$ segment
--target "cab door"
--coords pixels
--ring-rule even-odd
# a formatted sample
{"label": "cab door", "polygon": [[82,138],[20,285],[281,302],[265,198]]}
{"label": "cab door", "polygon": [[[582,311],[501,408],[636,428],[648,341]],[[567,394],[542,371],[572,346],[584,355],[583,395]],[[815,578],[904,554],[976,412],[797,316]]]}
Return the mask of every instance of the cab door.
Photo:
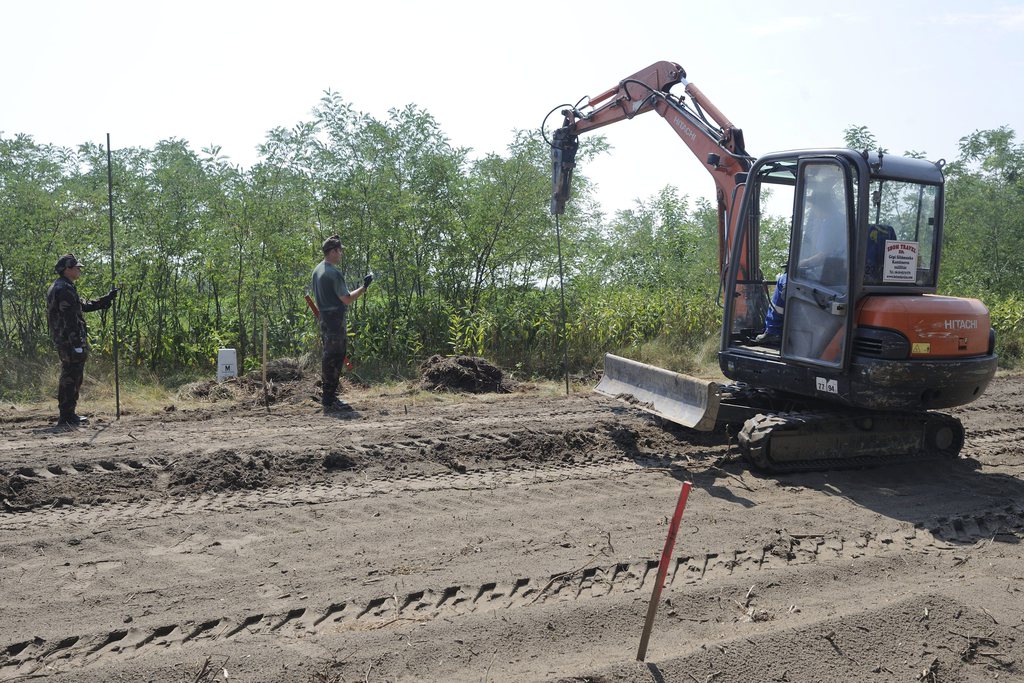
{"label": "cab door", "polygon": [[852,173],[848,164],[839,157],[803,159],[798,166],[793,235],[790,251],[781,355],[786,359],[821,367],[842,368],[846,352],[852,315],[850,302],[851,282],[851,250],[850,237],[854,218]]}

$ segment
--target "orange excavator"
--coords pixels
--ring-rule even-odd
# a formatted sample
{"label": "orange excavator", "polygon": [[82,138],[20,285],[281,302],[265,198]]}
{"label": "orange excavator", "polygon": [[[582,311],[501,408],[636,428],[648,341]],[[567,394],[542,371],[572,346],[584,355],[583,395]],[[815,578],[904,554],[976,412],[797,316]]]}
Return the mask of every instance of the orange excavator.
{"label": "orange excavator", "polygon": [[[579,135],[651,111],[660,115],[711,174],[717,189],[720,301],[724,313],[718,364],[730,384],[700,379],[609,354],[597,391],[612,396],[631,396],[634,403],[673,422],[699,430],[738,429],[738,441],[746,458],[757,468],[777,472],[863,466],[957,456],[964,442],[964,429],[958,419],[935,410],[967,404],[982,394],[996,371],[995,338],[987,308],[979,300],[936,295],[943,233],[944,163],[851,149],[803,149],[752,157],[745,149],[743,135],[686,76],[679,64],[658,61],[596,96],[559,108],[564,124],[552,134],[552,214],[562,214],[568,201]],[[788,262],[771,263],[770,210],[789,218]],[[783,272],[769,279],[763,270],[774,267]]]}

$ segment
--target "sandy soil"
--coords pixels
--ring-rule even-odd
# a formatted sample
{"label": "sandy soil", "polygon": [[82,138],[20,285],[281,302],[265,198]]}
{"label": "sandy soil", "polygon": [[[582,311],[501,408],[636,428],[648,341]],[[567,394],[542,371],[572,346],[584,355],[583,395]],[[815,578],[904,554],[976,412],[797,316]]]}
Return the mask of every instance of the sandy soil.
{"label": "sandy soil", "polygon": [[[100,419],[76,432],[55,432],[46,413],[0,407],[0,681],[44,676],[59,681],[546,681],[959,681],[1024,680],[1024,425],[1024,378],[1007,374],[974,404],[955,411],[969,430],[962,458],[957,461],[869,470],[770,476],[748,470],[724,435],[704,435],[665,425],[628,405],[581,390],[568,398],[521,386],[512,393],[449,397],[397,390],[388,395],[353,388],[344,397],[355,410],[325,417],[303,391],[279,391],[269,413],[251,400],[219,401],[201,409]],[[645,663],[634,661],[669,518],[684,480],[694,482]]]}

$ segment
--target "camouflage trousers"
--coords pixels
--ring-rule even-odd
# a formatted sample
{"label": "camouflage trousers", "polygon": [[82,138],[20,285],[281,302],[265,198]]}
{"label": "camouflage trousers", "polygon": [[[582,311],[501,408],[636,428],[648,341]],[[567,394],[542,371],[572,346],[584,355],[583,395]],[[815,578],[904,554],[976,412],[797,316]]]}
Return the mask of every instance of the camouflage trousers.
{"label": "camouflage trousers", "polygon": [[61,418],[71,417],[75,412],[83,379],[86,353],[76,359],[70,347],[58,347],[58,353],[61,363],[61,372],[58,385],[58,405]]}
{"label": "camouflage trousers", "polygon": [[346,315],[345,311],[321,311],[320,328],[323,348],[322,357],[322,403],[328,404],[337,398],[340,376],[347,350],[347,338]]}

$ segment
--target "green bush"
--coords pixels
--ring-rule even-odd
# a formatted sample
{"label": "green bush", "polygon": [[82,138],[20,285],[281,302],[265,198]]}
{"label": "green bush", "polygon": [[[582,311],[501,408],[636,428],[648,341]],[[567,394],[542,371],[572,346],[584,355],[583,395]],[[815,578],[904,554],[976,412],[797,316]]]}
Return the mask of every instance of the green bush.
{"label": "green bush", "polygon": [[996,332],[996,351],[1000,358],[1000,367],[1011,368],[1018,366],[1024,354],[1024,301],[1014,295],[1004,299],[986,302],[990,311],[992,326]]}

